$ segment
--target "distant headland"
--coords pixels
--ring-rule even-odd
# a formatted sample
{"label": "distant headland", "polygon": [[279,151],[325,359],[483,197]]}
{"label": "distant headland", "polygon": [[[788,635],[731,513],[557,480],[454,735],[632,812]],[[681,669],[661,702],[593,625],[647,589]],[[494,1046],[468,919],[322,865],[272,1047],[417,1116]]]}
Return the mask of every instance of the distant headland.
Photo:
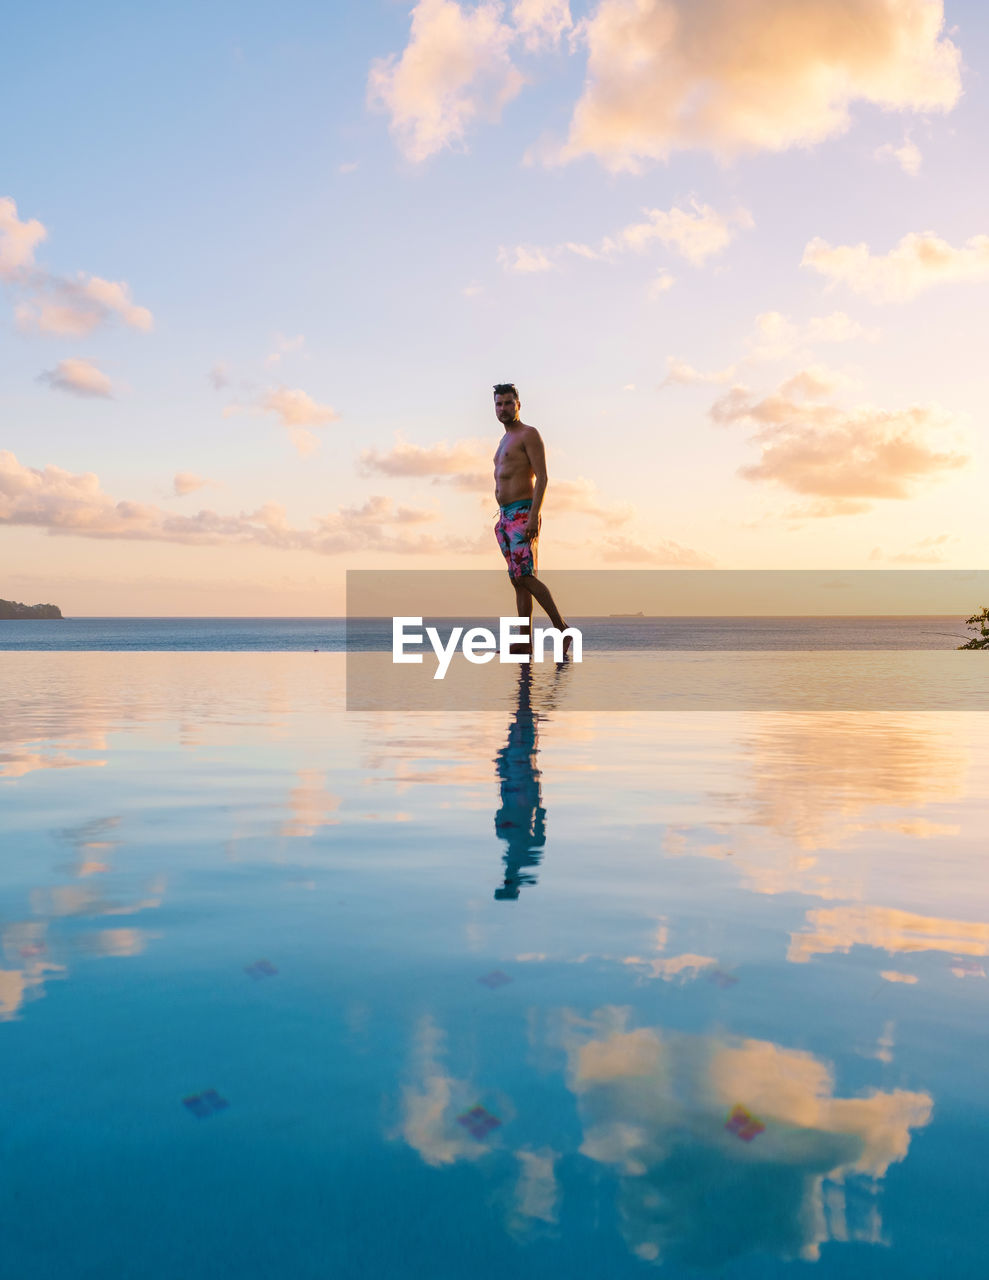
{"label": "distant headland", "polygon": [[0,599],[0,620],[31,619],[62,619],[63,616],[59,607],[51,604],[39,604],[31,606],[22,603]]}

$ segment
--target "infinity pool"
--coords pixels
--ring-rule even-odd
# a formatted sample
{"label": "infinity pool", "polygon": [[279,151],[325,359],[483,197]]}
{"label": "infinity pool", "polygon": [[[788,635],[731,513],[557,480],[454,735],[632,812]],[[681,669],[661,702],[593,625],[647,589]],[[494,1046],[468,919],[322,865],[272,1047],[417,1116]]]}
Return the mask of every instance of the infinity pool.
{"label": "infinity pool", "polygon": [[579,669],[513,678],[497,711],[345,712],[344,655],[320,653],[5,653],[0,678],[0,1223],[5,1276],[111,1278],[540,1277],[984,1277],[989,1249],[984,1174],[989,1128],[986,1076],[989,945],[989,741],[984,713],[957,711],[573,711]]}

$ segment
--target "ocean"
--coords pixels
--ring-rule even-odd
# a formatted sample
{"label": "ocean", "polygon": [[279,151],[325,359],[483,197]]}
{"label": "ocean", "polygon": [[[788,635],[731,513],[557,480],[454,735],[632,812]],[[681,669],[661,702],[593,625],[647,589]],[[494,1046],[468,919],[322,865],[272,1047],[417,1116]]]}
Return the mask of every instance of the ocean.
{"label": "ocean", "polygon": [[[385,652],[392,646],[389,620],[330,618],[74,618],[46,621],[0,621],[0,650],[101,651],[346,652]],[[963,619],[953,615],[897,617],[727,617],[577,618],[570,620],[583,631],[585,648],[605,652],[648,650],[710,651],[757,650],[915,650],[954,649],[968,638]],[[467,625],[497,626],[496,618],[469,619]]]}

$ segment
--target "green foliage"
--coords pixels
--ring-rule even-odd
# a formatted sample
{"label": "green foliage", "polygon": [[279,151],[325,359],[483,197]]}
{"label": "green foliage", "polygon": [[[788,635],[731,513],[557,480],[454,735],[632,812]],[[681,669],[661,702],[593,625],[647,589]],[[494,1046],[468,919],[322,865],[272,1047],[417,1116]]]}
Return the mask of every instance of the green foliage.
{"label": "green foliage", "polygon": [[983,607],[980,613],[975,614],[968,619],[966,624],[969,629],[978,632],[966,644],[956,647],[960,650],[989,649],[989,607]]}

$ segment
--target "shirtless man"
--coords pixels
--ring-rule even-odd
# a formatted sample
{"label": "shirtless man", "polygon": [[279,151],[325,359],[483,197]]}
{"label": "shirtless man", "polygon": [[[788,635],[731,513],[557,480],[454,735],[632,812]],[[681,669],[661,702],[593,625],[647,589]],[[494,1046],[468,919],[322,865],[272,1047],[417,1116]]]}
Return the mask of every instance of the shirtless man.
{"label": "shirtless man", "polygon": [[[547,486],[547,472],[544,446],[538,430],[520,421],[520,400],[514,384],[507,383],[494,386],[494,410],[505,431],[494,457],[495,495],[500,507],[495,533],[506,562],[516,596],[516,616],[530,619],[530,634],[534,598],[544,609],[556,629],[565,630],[567,625],[559,611],[548,588],[536,577],[537,557],[537,541],[541,523],[540,510]],[[564,638],[564,654],[570,650],[571,637]]]}

